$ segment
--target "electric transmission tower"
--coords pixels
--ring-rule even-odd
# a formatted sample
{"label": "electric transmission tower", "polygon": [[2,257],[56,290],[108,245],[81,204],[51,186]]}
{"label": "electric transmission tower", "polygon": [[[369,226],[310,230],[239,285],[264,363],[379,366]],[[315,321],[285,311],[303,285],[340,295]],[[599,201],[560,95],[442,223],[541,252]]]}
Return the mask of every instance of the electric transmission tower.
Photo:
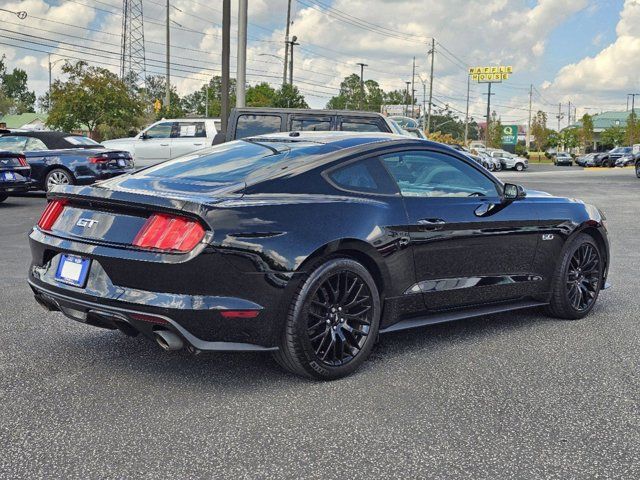
{"label": "electric transmission tower", "polygon": [[143,19],[143,4],[142,0],[123,0],[122,30],[121,51],[121,78],[129,82],[133,85],[144,85],[146,78],[146,70]]}

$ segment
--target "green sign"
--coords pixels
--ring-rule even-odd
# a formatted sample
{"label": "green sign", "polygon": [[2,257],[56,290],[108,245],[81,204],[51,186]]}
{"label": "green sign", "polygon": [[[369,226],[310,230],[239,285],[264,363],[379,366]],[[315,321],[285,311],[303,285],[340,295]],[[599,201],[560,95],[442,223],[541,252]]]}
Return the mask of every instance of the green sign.
{"label": "green sign", "polygon": [[502,145],[516,145],[518,140],[518,125],[506,125],[502,127]]}

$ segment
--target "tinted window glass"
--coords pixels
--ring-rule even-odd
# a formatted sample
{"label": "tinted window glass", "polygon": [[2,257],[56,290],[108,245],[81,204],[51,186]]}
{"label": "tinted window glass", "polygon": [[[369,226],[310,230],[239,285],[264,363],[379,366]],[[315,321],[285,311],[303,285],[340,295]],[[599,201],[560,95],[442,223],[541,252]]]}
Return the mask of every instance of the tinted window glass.
{"label": "tinted window glass", "polygon": [[147,138],[170,138],[172,132],[173,122],[163,122],[148,129],[145,133]]}
{"label": "tinted window glass", "polygon": [[496,184],[476,169],[457,158],[434,152],[409,151],[387,155],[382,158],[388,169],[397,182],[401,192],[407,196],[441,197],[496,196],[498,192]]}
{"label": "tinted window glass", "polygon": [[176,127],[172,133],[172,138],[197,138],[206,137],[205,122],[178,122],[174,125]]}
{"label": "tinted window glass", "polygon": [[318,117],[314,118],[310,117],[305,118],[297,117],[293,117],[291,124],[291,131],[331,131],[331,121],[330,117],[324,117],[326,118]]}
{"label": "tinted window glass", "polygon": [[48,150],[45,144],[40,139],[34,138],[32,137],[27,140],[25,151],[26,151]]}
{"label": "tinted window glass", "polygon": [[267,172],[270,167],[281,171],[284,166],[292,165],[296,160],[305,161],[317,154],[326,152],[324,145],[314,144],[306,144],[293,146],[285,143],[275,142],[232,141],[172,160],[144,170],[139,174],[147,176],[180,179],[187,179],[208,182],[234,183],[243,181],[252,173],[258,170],[263,170]]}
{"label": "tinted window glass", "polygon": [[236,139],[250,137],[269,133],[280,132],[281,128],[281,117],[274,115],[251,115],[245,114],[238,117],[236,129]]}
{"label": "tinted window glass", "polygon": [[330,171],[329,177],[334,184],[339,187],[348,190],[369,193],[394,194],[398,191],[394,183],[377,158],[370,158],[350,163],[340,168]]}
{"label": "tinted window glass", "polygon": [[5,150],[13,152],[19,152],[25,150],[28,137],[18,136],[5,136],[0,138],[0,150]]}
{"label": "tinted window glass", "polygon": [[361,120],[351,119],[344,119],[341,124],[341,130],[345,131],[366,132],[378,132],[382,131],[380,127],[374,122],[370,122]]}

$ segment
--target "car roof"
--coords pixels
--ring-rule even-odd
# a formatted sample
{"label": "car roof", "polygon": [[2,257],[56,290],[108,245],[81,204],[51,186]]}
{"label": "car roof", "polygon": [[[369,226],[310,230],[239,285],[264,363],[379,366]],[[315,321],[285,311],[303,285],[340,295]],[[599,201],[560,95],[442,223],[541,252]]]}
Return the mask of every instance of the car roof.
{"label": "car roof", "polygon": [[36,138],[42,141],[46,145],[48,149],[58,149],[81,148],[81,146],[74,146],[65,139],[68,137],[84,137],[84,135],[65,132],[53,131],[29,131],[27,132],[14,132],[0,135],[3,137],[15,136]]}
{"label": "car roof", "polygon": [[294,132],[280,132],[261,135],[242,139],[249,141],[268,141],[292,143],[319,144],[331,146],[329,150],[333,150],[353,147],[361,145],[378,143],[383,142],[415,142],[420,146],[428,145],[441,147],[446,145],[414,137],[407,136],[383,132],[358,132],[336,131],[296,131]]}
{"label": "car roof", "polygon": [[339,115],[365,117],[386,118],[385,116],[377,112],[366,111],[344,110],[312,109],[281,108],[267,107],[241,107],[233,109],[239,113],[258,113],[262,112],[267,113],[292,113],[308,115]]}

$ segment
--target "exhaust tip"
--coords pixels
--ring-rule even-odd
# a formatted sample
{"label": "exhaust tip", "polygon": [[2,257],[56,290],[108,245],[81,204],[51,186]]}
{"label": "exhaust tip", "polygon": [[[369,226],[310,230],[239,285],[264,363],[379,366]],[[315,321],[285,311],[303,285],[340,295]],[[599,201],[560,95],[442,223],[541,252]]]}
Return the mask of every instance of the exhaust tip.
{"label": "exhaust tip", "polygon": [[154,337],[157,343],[160,347],[166,351],[173,351],[180,350],[184,348],[184,344],[182,340],[179,336],[172,332],[167,330],[159,330],[155,332]]}

